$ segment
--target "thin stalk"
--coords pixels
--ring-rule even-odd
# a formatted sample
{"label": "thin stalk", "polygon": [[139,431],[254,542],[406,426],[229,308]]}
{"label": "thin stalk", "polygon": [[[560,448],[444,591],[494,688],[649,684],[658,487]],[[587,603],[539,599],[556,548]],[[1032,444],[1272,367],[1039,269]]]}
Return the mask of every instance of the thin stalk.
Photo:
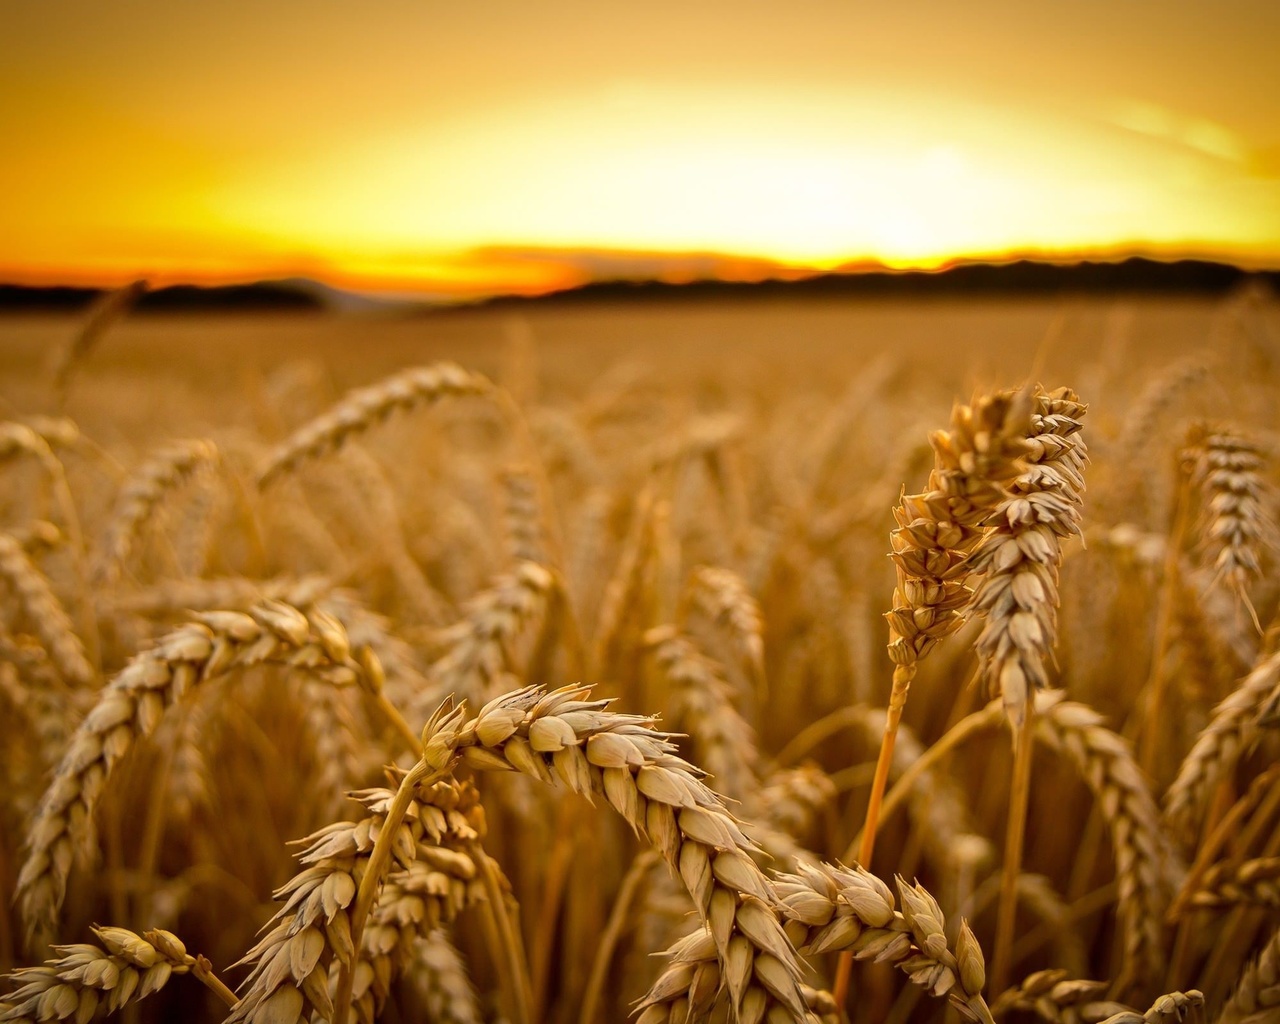
{"label": "thin stalk", "polygon": [[652,867],[659,862],[658,854],[653,849],[645,849],[634,858],[618,892],[593,962],[587,987],[585,991],[579,1016],[579,1024],[594,1024],[598,1014],[600,999],[612,957],[640,886]]}
{"label": "thin stalk", "polygon": [[415,751],[420,748],[421,742],[419,735],[411,727],[400,712],[380,689],[373,697],[375,703],[379,710],[411,749]]}
{"label": "thin stalk", "polygon": [[[999,724],[1000,716],[998,709],[985,709],[970,714],[959,722],[927,749],[901,774],[882,802],[880,817],[884,821],[904,804],[912,789],[923,775],[963,742],[976,733]],[[859,832],[842,857],[847,861],[854,857],[863,844],[863,833]]]}
{"label": "thin stalk", "polygon": [[557,925],[560,919],[560,909],[569,871],[572,863],[576,837],[579,831],[573,826],[578,810],[578,801],[562,801],[559,811],[555,838],[544,877],[541,907],[537,916],[530,970],[532,977],[532,1006],[535,1019],[542,1020],[545,1007]]}
{"label": "thin stalk", "polygon": [[1148,777],[1155,779],[1163,706],[1168,681],[1164,666],[1167,652],[1172,639],[1181,550],[1188,522],[1188,487],[1185,475],[1178,468],[1179,479],[1174,516],[1166,547],[1156,629],[1149,676],[1145,689],[1147,696],[1145,719],[1145,727],[1142,732],[1141,764]]}
{"label": "thin stalk", "polygon": [[[898,729],[916,667],[914,663],[895,666],[886,723],[865,816],[857,862],[869,872],[884,793],[886,788]],[[843,1008],[847,1002],[853,959],[852,951],[841,952],[837,966],[833,990],[833,996],[837,1006]]]}
{"label": "thin stalk", "polygon": [[190,972],[230,1008],[234,1008],[239,1001],[234,992],[217,977],[212,968],[211,962],[204,955],[197,955]]}
{"label": "thin stalk", "polygon": [[1006,836],[1006,841],[992,970],[991,991],[1002,992],[1007,988],[1011,975],[1018,903],[1018,880],[1021,870],[1029,796],[1034,744],[1034,704],[1028,708],[1015,742],[1015,759]]}
{"label": "thin stalk", "polygon": [[[530,1013],[531,996],[528,966],[521,941],[508,913],[505,898],[490,860],[477,840],[467,842],[468,851],[479,868],[488,901],[493,909],[505,965],[514,1024],[532,1024]],[[344,1024],[336,1020],[332,1024]]]}

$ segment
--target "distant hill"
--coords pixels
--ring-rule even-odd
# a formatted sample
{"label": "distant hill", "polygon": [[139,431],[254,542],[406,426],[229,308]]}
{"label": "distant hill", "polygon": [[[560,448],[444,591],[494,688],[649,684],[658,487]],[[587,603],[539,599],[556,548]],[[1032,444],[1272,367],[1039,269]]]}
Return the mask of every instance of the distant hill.
{"label": "distant hill", "polygon": [[1224,292],[1253,279],[1280,291],[1280,271],[1250,271],[1231,265],[1199,260],[1162,261],[1136,257],[1117,262],[1088,261],[1066,264],[1023,260],[1002,264],[976,263],[956,266],[940,271],[847,270],[794,280],[768,280],[757,282],[699,281],[675,284],[657,281],[602,281],[537,297],[500,297],[489,300],[489,304],[522,304],[530,302],[579,302],[671,298],[902,296],[1027,295],[1133,293],[1172,294],[1212,294]]}
{"label": "distant hill", "polygon": [[[516,305],[628,300],[781,297],[1005,296],[1080,293],[1217,294],[1254,279],[1280,291],[1280,271],[1248,271],[1232,265],[1200,260],[1161,261],[1136,257],[1116,262],[1090,261],[1068,264],[1022,260],[1001,264],[983,263],[961,264],[939,272],[850,269],[792,280],[768,279],[751,283],[707,279],[677,284],[654,280],[605,280],[539,296],[497,296],[465,305]],[[135,307],[136,312],[241,312],[329,310],[368,311],[439,307],[439,302],[418,302],[347,292],[305,278],[220,287],[173,286],[146,293]],[[0,313],[28,311],[76,311],[88,307],[102,292],[88,288],[0,285]]]}
{"label": "distant hill", "polygon": [[[134,307],[136,312],[236,312],[321,310],[329,304],[320,292],[326,287],[309,282],[280,281],[207,288],[188,285],[168,287],[145,293]],[[35,311],[75,311],[85,309],[102,294],[102,290],[70,287],[30,287],[0,284],[0,312]]]}

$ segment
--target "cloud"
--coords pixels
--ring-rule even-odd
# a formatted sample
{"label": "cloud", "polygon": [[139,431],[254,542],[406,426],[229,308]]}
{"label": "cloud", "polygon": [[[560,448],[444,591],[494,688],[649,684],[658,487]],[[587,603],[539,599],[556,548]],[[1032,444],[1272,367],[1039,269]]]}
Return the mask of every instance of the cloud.
{"label": "cloud", "polygon": [[1113,101],[1112,109],[1106,120],[1124,129],[1186,147],[1213,158],[1246,167],[1251,164],[1251,156],[1248,146],[1237,135],[1224,125],[1207,119],[1190,116],[1152,102],[1131,98],[1120,98]]}

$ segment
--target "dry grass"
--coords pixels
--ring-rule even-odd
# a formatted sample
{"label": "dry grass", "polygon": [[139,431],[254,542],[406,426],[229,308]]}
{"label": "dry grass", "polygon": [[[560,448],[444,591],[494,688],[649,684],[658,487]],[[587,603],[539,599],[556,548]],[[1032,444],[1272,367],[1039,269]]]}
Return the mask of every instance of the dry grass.
{"label": "dry grass", "polygon": [[[1081,302],[1035,372],[1055,389],[1023,388],[1051,310],[1031,302],[894,305],[533,309],[516,324],[484,310],[386,322],[292,317],[160,322],[113,305],[80,331],[63,320],[0,321],[0,476],[0,712],[9,724],[0,759],[0,1020],[86,1020],[118,1011],[134,1020],[549,1022],[823,1022],[1030,1021],[1068,1024],[1270,1020],[1278,1004],[1280,772],[1274,769],[1280,658],[1263,626],[1276,619],[1274,438],[1280,426],[1275,302],[1135,302],[1126,338],[1105,332],[1113,311]],[[636,341],[687,340],[642,364]],[[841,954],[853,964],[847,991],[835,985]],[[41,353],[68,352],[55,380]]]}

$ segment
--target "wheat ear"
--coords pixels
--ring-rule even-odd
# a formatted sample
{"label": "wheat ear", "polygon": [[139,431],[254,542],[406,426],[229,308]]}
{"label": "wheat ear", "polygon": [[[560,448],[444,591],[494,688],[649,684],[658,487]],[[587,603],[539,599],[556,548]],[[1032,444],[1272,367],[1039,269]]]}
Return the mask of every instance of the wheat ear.
{"label": "wheat ear", "polygon": [[493,700],[459,732],[455,747],[463,763],[477,769],[516,770],[549,783],[557,780],[581,795],[601,794],[637,832],[650,840],[680,877],[711,932],[721,963],[733,956],[734,970],[725,972],[736,1020],[741,1018],[750,979],[766,987],[796,1019],[802,1019],[804,1003],[799,990],[799,963],[778,922],[773,888],[749,855],[755,849],[717,795],[702,783],[700,770],[677,756],[669,735],[656,730],[651,719],[608,712],[608,700],[584,700],[590,688],[569,686],[550,692],[530,687]]}
{"label": "wheat ear", "polygon": [[717,662],[701,653],[693,642],[670,625],[649,630],[644,637],[653,658],[668,684],[672,722],[692,735],[696,761],[710,773],[718,792],[737,800],[746,800],[757,790],[758,753],[754,731],[735,706],[733,689]]}
{"label": "wheat ear", "polygon": [[1201,427],[1193,431],[1193,444],[1184,457],[1191,463],[1191,480],[1202,496],[1202,512],[1199,524],[1200,548],[1213,571],[1213,582],[1225,584],[1247,603],[1247,584],[1262,573],[1262,551],[1277,547],[1277,529],[1270,507],[1274,500],[1264,476],[1266,459],[1262,448],[1243,434],[1228,428],[1212,429]]}
{"label": "wheat ear", "polygon": [[353,390],[322,415],[299,428],[270,454],[258,474],[259,486],[264,487],[285,473],[293,471],[302,463],[338,449],[350,437],[363,432],[398,410],[407,410],[449,397],[486,395],[494,392],[494,385],[486,378],[450,362],[403,371],[373,385]]}
{"label": "wheat ear", "polygon": [[[400,943],[399,917],[414,910],[432,924],[446,923],[479,897],[476,866],[461,844],[475,835],[480,812],[473,795],[464,806],[452,785],[412,784],[399,824],[386,820],[397,795],[387,790],[367,790],[358,795],[369,813],[357,823],[337,822],[302,840],[301,870],[275,894],[285,904],[265,927],[266,935],[239,963],[254,965],[229,1021],[295,1020],[308,1006],[323,1017],[335,1019],[335,995],[331,995],[331,964],[353,970],[352,996],[360,1007],[360,1019],[371,1019],[386,997],[397,966],[397,949]],[[378,837],[388,830],[391,873],[366,927],[355,920],[358,892],[370,869]]]}
{"label": "wheat ear", "polygon": [[[981,993],[986,980],[982,952],[967,924],[962,923],[954,949],[945,937],[945,920],[938,905],[923,887],[896,880],[903,909],[897,910],[892,892],[883,882],[859,867],[817,864],[802,866],[798,873],[778,875],[775,881],[787,934],[802,954],[815,956],[825,953],[847,951],[858,959],[895,964],[915,983],[936,996],[948,998],[966,1020],[990,1023],[992,1018]],[[714,1006],[728,972],[744,970],[732,957],[726,965],[717,962],[715,940],[705,928],[692,932],[667,951],[669,965],[642,1001],[639,1024],[666,1024],[671,1021],[704,1019]],[[793,1020],[766,987],[756,983],[743,1001],[744,1019],[769,1022]]]}
{"label": "wheat ear", "polygon": [[17,986],[13,992],[0,996],[0,1021],[42,1024],[73,1018],[81,1024],[100,1014],[112,1014],[147,997],[165,986],[174,975],[194,973],[231,1006],[236,998],[212,974],[205,960],[189,955],[181,941],[172,933],[158,929],[139,935],[121,927],[94,927],[99,945],[84,943],[54,947],[59,956],[40,966],[17,970],[6,977]]}
{"label": "wheat ear", "polygon": [[167,444],[144,461],[124,484],[117,499],[95,573],[99,582],[113,580],[123,571],[138,540],[166,496],[204,469],[218,463],[219,451],[212,442],[204,440],[185,440]]}
{"label": "wheat ear", "polygon": [[1028,468],[1009,483],[1010,496],[997,506],[991,531],[981,542],[970,564],[979,581],[971,607],[986,620],[975,649],[991,696],[1001,696],[1013,731],[1016,746],[992,977],[998,990],[1006,986],[1010,973],[1025,822],[1029,796],[1032,747],[1030,734],[1031,694],[1049,685],[1046,665],[1057,639],[1058,576],[1064,539],[1078,533],[1087,453],[1080,433],[1085,407],[1071,389],[1061,388],[1052,392],[1036,391],[1025,459]]}
{"label": "wheat ear", "polygon": [[1230,695],[1217,705],[1211,719],[1184,759],[1164,798],[1164,820],[1167,828],[1186,845],[1192,841],[1197,823],[1218,783],[1232,771],[1242,755],[1257,739],[1271,704],[1280,692],[1280,652],[1273,652],[1261,658],[1250,673]]}
{"label": "wheat ear", "polygon": [[482,1024],[484,1019],[462,957],[451,941],[446,929],[436,929],[415,944],[406,976],[414,986],[429,1019],[437,1024]]}
{"label": "wheat ear", "polygon": [[1189,899],[1190,906],[1202,909],[1217,909],[1243,904],[1273,907],[1280,907],[1280,858],[1275,857],[1252,858],[1237,864],[1225,863],[1216,865],[1204,874],[1198,889]]}
{"label": "wheat ear", "polygon": [[8,534],[0,533],[0,576],[13,592],[22,611],[48,652],[53,663],[66,681],[77,686],[88,686],[96,674],[62,604],[54,593],[46,578],[29,560],[20,543]]}
{"label": "wheat ear", "polygon": [[1280,1008],[1280,930],[1276,930],[1255,959],[1248,965],[1238,979],[1231,995],[1217,1017],[1217,1024],[1243,1024],[1247,1021],[1263,1021],[1272,1019]]}
{"label": "wheat ear", "polygon": [[32,943],[52,933],[65,894],[67,878],[76,855],[86,856],[91,843],[93,814],[117,764],[137,741],[155,731],[166,709],[180,701],[189,689],[243,667],[272,662],[309,671],[335,684],[349,684],[368,677],[369,658],[353,659],[346,633],[336,619],[314,609],[308,615],[282,602],[269,601],[256,606],[250,613],[214,612],[197,616],[197,621],[169,633],[153,648],[134,657],[108,685],[71,740],[27,832],[27,855],[17,882],[17,899]]}

